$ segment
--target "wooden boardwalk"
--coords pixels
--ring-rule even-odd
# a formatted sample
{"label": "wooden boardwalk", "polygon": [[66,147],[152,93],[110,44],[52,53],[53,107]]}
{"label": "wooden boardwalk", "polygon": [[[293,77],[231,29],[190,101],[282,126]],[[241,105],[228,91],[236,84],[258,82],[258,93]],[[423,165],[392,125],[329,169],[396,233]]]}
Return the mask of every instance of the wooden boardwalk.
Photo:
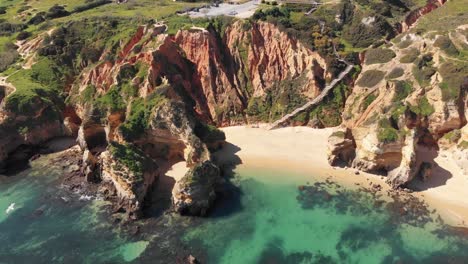
{"label": "wooden boardwalk", "polygon": [[268,129],[271,130],[276,128],[298,114],[302,112],[319,103],[326,97],[330,90],[332,90],[336,85],[339,82],[353,69],[354,65],[350,64],[349,63],[345,70],[338,75],[330,84],[326,86],[322,92],[316,97],[302,106],[296,109],[290,113],[284,116],[280,119],[271,124]]}

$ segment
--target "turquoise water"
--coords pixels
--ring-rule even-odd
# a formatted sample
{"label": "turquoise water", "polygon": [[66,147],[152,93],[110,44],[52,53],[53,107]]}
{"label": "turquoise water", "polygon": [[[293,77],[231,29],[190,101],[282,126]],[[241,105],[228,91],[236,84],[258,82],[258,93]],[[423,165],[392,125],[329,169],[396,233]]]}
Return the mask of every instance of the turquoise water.
{"label": "turquoise water", "polygon": [[[58,169],[39,162],[34,162],[33,167],[15,176],[0,178],[0,245],[0,263],[122,263],[134,261],[145,249],[149,242],[143,241],[135,241],[121,237],[121,233],[115,227],[104,215],[104,202],[96,201],[80,200],[81,195],[71,193],[60,188]],[[14,210],[7,214],[6,209],[14,202]]]}
{"label": "turquoise water", "polygon": [[[205,263],[399,263],[446,263],[450,260],[454,263],[468,263],[468,239],[439,222],[436,217],[417,201],[381,197],[366,191],[343,187],[331,182],[315,182],[313,175],[297,175],[276,170],[239,168],[230,187],[209,218],[178,217],[168,213],[156,218],[145,219],[136,224],[141,225],[140,235],[130,235],[109,216],[105,202],[93,200],[79,200],[80,194],[72,194],[60,187],[60,170],[39,161],[33,163],[32,168],[14,176],[0,178],[0,263],[182,263],[190,253]],[[16,208],[9,214],[5,212],[12,202]],[[407,211],[402,215],[401,210],[403,204]]]}
{"label": "turquoise water", "polygon": [[458,261],[453,263],[468,263],[468,239],[447,230],[447,227],[434,220],[435,215],[431,215],[419,202],[413,201],[415,208],[403,216],[394,212],[402,203],[377,197],[369,192],[348,189],[330,182],[314,183],[312,175],[308,185],[305,177],[278,171],[239,169],[238,184],[240,188],[240,203],[234,202],[233,212],[229,213],[223,211],[213,212],[219,216],[213,219],[209,219],[199,226],[190,230],[183,239],[189,243],[200,243],[207,251],[206,257],[209,263],[398,263],[447,263],[449,258]]}

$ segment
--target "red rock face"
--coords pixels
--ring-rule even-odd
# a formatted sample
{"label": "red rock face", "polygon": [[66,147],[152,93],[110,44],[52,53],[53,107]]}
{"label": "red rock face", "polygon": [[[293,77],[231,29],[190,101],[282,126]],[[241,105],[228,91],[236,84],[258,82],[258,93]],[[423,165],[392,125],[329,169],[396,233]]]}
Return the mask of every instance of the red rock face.
{"label": "red rock face", "polygon": [[264,23],[253,24],[248,30],[244,29],[243,22],[238,22],[227,28],[224,36],[218,36],[214,30],[197,30],[181,31],[175,36],[174,40],[185,53],[187,59],[196,66],[195,79],[200,83],[205,99],[203,103],[207,106],[200,107],[209,109],[210,118],[220,125],[233,124],[229,117],[243,111],[246,107],[250,98],[264,96],[267,90],[282,81],[303,76],[303,84],[300,88],[300,92],[306,96],[312,98],[316,96],[322,87],[316,79],[324,79],[327,74],[325,60],[316,53],[307,48],[296,40],[291,38],[272,24]]}
{"label": "red rock face", "polygon": [[[126,65],[144,64],[149,66],[145,80],[133,80],[140,87],[139,94],[144,97],[162,83],[165,78],[171,85],[183,87],[195,103],[193,107],[197,115],[206,121],[222,126],[243,123],[244,119],[240,119],[251,97],[263,97],[267,91],[282,81],[301,77],[299,92],[310,98],[315,97],[321,89],[321,82],[328,74],[326,64],[323,58],[271,24],[261,22],[246,29],[242,22],[237,22],[227,28],[222,37],[213,27],[207,30],[201,29],[181,30],[173,37],[167,37],[159,27],[154,28],[140,27],[132,38],[122,46],[122,50],[114,61],[105,60],[106,54],[102,54],[102,63],[84,73],[81,77],[80,92],[90,85],[95,85],[98,94],[102,94],[109,90],[111,86],[118,83],[117,77],[122,68]],[[141,51],[134,53],[134,47],[141,44]],[[154,47],[155,41],[160,46]]]}
{"label": "red rock face", "polygon": [[426,6],[422,7],[411,12],[408,15],[405,20],[402,24],[401,28],[401,32],[403,32],[407,31],[410,27],[416,23],[419,18],[443,5],[448,0],[429,0]]}

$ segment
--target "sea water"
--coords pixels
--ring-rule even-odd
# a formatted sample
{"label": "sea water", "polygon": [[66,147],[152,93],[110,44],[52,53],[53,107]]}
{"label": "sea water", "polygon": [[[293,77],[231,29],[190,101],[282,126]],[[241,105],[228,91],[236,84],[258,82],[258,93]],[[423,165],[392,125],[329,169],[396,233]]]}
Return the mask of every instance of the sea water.
{"label": "sea water", "polygon": [[[266,168],[256,169],[246,167],[238,168],[227,191],[208,218],[176,217],[170,214],[164,214],[155,219],[146,219],[137,224],[142,226],[141,235],[132,236],[122,232],[119,224],[112,221],[105,203],[94,197],[90,199],[79,199],[81,194],[74,194],[60,185],[61,171],[37,161],[28,169],[16,175],[0,178],[0,263],[182,263],[190,253],[205,263],[440,263],[468,263],[468,242],[467,237],[445,225],[437,218],[437,214],[429,211],[415,201],[397,201],[360,189],[347,187],[332,182],[316,181],[313,175],[301,175]],[[11,212],[5,213],[12,203],[16,204]],[[411,209],[401,214],[401,206]],[[151,221],[159,221],[164,224],[155,224]]]}

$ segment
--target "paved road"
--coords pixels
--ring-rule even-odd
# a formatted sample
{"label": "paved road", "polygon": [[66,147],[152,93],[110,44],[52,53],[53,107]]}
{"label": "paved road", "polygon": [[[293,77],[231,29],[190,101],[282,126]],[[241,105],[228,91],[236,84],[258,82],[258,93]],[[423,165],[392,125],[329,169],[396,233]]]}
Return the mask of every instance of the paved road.
{"label": "paved road", "polygon": [[225,3],[219,4],[219,7],[215,7],[200,9],[200,12],[189,12],[188,15],[193,18],[207,17],[220,16],[224,15],[227,16],[232,16],[240,18],[247,18],[253,15],[255,11],[260,3],[260,0],[251,1],[241,4],[229,4]]}

